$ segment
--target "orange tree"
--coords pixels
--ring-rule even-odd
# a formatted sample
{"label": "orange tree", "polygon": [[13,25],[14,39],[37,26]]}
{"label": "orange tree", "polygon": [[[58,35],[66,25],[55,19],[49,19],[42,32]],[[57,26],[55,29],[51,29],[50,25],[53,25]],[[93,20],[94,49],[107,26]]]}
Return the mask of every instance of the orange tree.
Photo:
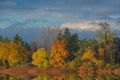
{"label": "orange tree", "polygon": [[67,57],[68,53],[68,52],[65,48],[65,40],[63,39],[60,41],[58,40],[53,43],[50,54],[50,59],[49,63],[55,67],[63,67],[65,63],[65,58]]}

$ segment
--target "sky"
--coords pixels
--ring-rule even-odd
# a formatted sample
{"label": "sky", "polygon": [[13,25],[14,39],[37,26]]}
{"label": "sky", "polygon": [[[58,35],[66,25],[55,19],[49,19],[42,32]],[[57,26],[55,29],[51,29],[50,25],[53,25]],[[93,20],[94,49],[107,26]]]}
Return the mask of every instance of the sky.
{"label": "sky", "polygon": [[103,22],[108,22],[111,26],[112,29],[120,30],[120,0],[0,0],[0,28],[3,29],[13,27],[13,26],[26,28],[31,27],[41,27],[54,26],[58,26],[64,28],[64,27],[68,27],[73,29],[77,29],[92,30],[96,30],[99,28],[95,26],[98,24],[96,23]]}

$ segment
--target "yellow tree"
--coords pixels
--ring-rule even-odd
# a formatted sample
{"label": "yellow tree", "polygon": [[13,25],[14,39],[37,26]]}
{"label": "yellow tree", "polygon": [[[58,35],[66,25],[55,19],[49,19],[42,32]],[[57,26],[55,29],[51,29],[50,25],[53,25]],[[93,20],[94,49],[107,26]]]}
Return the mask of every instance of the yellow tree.
{"label": "yellow tree", "polygon": [[94,57],[94,53],[89,49],[87,49],[83,55],[81,59],[82,60],[89,60],[93,62],[97,65],[99,65],[99,61]]}
{"label": "yellow tree", "polygon": [[16,43],[11,41],[8,45],[9,45],[8,52],[10,55],[8,57],[9,64],[10,66],[14,66],[18,64],[18,63],[21,64],[26,62],[27,60],[28,55],[28,51],[25,45],[23,45],[23,43],[19,41]]}
{"label": "yellow tree", "polygon": [[8,57],[10,54],[9,52],[8,54],[8,46],[9,48],[8,43],[0,42],[0,59],[3,63],[5,68],[9,68]]}
{"label": "yellow tree", "polygon": [[46,55],[48,55],[46,50],[44,49],[46,48],[41,48],[39,49],[35,52],[33,53],[32,58],[33,59],[32,64],[40,68],[47,67],[48,66],[48,62],[47,58],[48,56]]}
{"label": "yellow tree", "polygon": [[14,66],[18,64],[19,62],[19,64],[23,63],[27,61],[27,57],[26,53],[27,55],[27,50],[25,46],[22,46],[24,45],[20,42],[16,43],[11,41],[11,42],[6,43],[0,42],[0,59],[4,64],[5,68],[9,68],[9,66]]}
{"label": "yellow tree", "polygon": [[50,58],[51,58],[49,62],[49,63],[55,67],[63,67],[65,63],[65,60],[68,54],[68,52],[65,48],[65,40],[60,40],[62,41],[55,41],[55,43],[53,43],[50,54]]}

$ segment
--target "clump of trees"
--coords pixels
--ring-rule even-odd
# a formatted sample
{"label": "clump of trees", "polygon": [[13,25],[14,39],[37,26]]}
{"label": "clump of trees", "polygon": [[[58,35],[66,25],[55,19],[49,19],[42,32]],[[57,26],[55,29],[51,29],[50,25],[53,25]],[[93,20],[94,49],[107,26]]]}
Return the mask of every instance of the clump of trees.
{"label": "clump of trees", "polygon": [[5,38],[2,39],[1,37],[0,46],[0,60],[4,65],[5,68],[7,68],[18,65],[19,64],[25,63],[27,60],[28,51],[26,47],[19,36],[17,35],[15,35],[13,40],[9,40],[8,38],[3,39]]}
{"label": "clump of trees", "polygon": [[93,64],[99,67],[105,66],[109,66],[115,64],[120,64],[120,38],[118,37],[116,37],[115,33],[110,30],[110,26],[108,23],[104,22],[105,23],[101,23],[97,24],[101,27],[101,30],[100,30],[95,33],[96,37],[95,39],[82,39],[80,40],[78,36],[78,33],[71,33],[69,29],[65,28],[67,29],[62,30],[55,28],[49,28],[45,31],[47,31],[46,37],[45,35],[44,40],[42,43],[39,47],[35,45],[39,45],[36,41],[33,41],[32,45],[30,45],[24,42],[21,37],[17,34],[16,34],[12,40],[10,40],[6,37],[0,36],[0,60],[4,65],[7,68],[25,63],[30,62],[35,66],[39,68],[57,67],[61,68],[65,67],[76,68],[82,65],[85,65],[92,66]]}

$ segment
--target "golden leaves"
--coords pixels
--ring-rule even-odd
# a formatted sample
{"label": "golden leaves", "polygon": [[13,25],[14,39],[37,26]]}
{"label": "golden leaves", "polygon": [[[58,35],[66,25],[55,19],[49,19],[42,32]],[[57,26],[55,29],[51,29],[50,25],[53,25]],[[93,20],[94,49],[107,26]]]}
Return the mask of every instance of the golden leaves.
{"label": "golden leaves", "polygon": [[32,64],[33,64],[40,68],[43,67],[47,67],[48,61],[46,59],[47,55],[47,51],[43,48],[38,49],[36,52],[33,53],[32,58],[33,59]]}
{"label": "golden leaves", "polygon": [[24,53],[27,53],[27,50],[25,46],[23,46],[23,44],[21,42],[15,43],[12,41],[7,43],[1,42],[0,43],[0,58],[2,61],[7,60],[8,61],[10,66],[12,66],[17,63],[20,62],[18,63],[22,63],[26,61],[27,59],[27,55]]}
{"label": "golden leaves", "polygon": [[89,49],[87,49],[83,55],[81,59],[82,60],[89,60],[93,62],[97,65],[99,65],[99,61],[94,57],[94,53]]}
{"label": "golden leaves", "polygon": [[52,46],[50,56],[51,60],[48,62],[51,64],[55,67],[60,67],[61,66],[62,67],[65,63],[65,61],[64,61],[68,54],[68,52],[69,51],[65,50],[65,40],[60,40],[62,41],[56,41]]}

